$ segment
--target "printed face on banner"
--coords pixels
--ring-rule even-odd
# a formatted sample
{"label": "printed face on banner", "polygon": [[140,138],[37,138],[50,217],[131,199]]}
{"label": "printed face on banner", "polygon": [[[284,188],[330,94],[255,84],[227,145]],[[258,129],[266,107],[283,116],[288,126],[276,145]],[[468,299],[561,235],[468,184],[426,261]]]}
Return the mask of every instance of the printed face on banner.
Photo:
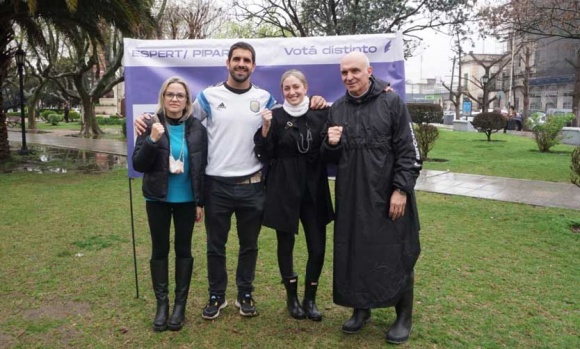
{"label": "printed face on banner", "polygon": [[285,99],[289,104],[294,106],[299,105],[303,101],[306,94],[307,90],[303,83],[297,77],[290,75],[283,81],[282,86],[283,94]]}
{"label": "printed face on banner", "polygon": [[252,60],[252,55],[251,51],[243,49],[238,48],[233,51],[231,59],[227,60],[226,63],[230,76],[227,83],[233,87],[246,87],[245,84],[250,77],[255,68],[255,64]]}
{"label": "printed face on banner", "polygon": [[343,83],[349,92],[354,96],[360,96],[366,92],[369,87],[370,78],[372,74],[372,67],[367,65],[367,61],[362,55],[346,55],[341,61],[340,67],[341,71],[341,75]]}

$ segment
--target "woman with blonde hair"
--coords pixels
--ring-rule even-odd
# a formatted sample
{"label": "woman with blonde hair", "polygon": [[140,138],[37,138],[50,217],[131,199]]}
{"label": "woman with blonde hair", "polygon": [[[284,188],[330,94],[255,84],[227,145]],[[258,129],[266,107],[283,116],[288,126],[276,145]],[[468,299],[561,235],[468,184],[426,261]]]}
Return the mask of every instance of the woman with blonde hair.
{"label": "woman with blonde hair", "polygon": [[[281,80],[282,91],[285,99],[282,108],[262,111],[262,126],[254,136],[255,150],[259,158],[270,165],[266,180],[266,197],[263,224],[276,230],[278,244],[277,257],[282,280],[287,292],[287,308],[291,316],[296,319],[308,318],[318,322],[323,318],[316,305],[315,298],[325,256],[326,226],[334,217],[327,177],[326,165],[319,157],[320,147],[324,137],[323,132],[328,113],[328,108],[315,110],[309,108],[310,103],[307,93],[308,85],[304,74],[297,70],[289,70],[282,75]],[[301,306],[297,295],[298,277],[293,268],[293,251],[300,220],[302,224],[307,244],[308,256],[306,268],[304,298]]]}
{"label": "woman with blonde hair", "polygon": [[[144,173],[142,189],[146,202],[146,208],[152,244],[152,251],[150,265],[153,288],[157,303],[156,314],[153,323],[153,331],[180,330],[185,320],[185,311],[193,268],[193,258],[191,252],[192,235],[195,222],[201,222],[202,210],[203,177],[207,160],[207,131],[200,121],[191,116],[192,108],[192,99],[189,87],[185,81],[177,77],[166,79],[160,90],[158,108],[155,116],[145,121],[147,125],[146,131],[137,138],[132,160],[135,170]],[[171,220],[173,220],[175,235],[174,241],[175,259],[175,300],[172,314],[169,318],[168,273],[168,259],[170,248],[170,232]]]}

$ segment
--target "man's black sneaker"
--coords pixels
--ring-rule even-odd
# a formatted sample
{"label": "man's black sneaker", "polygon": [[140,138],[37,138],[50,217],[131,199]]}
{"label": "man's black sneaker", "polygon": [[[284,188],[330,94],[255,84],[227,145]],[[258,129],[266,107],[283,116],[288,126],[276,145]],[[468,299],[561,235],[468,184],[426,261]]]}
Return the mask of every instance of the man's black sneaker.
{"label": "man's black sneaker", "polygon": [[211,295],[208,303],[203,310],[202,317],[205,319],[209,320],[217,318],[220,314],[220,310],[227,306],[227,301],[224,297],[213,295]]}
{"label": "man's black sneaker", "polygon": [[242,295],[238,295],[237,300],[236,298],[235,306],[239,308],[240,310],[240,315],[248,317],[257,316],[258,314],[256,310],[255,302],[254,301],[250,293],[247,293]]}

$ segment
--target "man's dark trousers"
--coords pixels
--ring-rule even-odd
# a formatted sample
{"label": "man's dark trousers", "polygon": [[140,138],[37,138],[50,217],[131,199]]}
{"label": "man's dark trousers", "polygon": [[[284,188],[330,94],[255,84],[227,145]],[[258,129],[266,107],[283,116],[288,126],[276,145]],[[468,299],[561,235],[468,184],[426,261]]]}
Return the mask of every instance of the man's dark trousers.
{"label": "man's dark trousers", "polygon": [[227,285],[226,254],[226,245],[231,224],[232,214],[236,217],[239,246],[236,280],[239,295],[252,292],[258,251],[258,238],[261,227],[264,202],[264,187],[262,182],[257,183],[231,184],[205,176],[205,221],[207,237],[207,254],[209,289],[210,295],[225,296]]}

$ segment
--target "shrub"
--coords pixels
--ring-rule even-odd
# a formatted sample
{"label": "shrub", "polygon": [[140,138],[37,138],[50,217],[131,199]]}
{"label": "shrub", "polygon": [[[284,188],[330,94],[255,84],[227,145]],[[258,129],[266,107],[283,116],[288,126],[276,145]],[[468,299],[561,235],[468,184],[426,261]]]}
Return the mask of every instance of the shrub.
{"label": "shrub", "polygon": [[560,143],[563,137],[560,131],[569,122],[575,118],[574,114],[571,113],[562,115],[548,115],[543,123],[541,121],[542,113],[533,113],[527,120],[527,126],[532,132],[536,143],[540,152],[549,152],[550,148]]}
{"label": "shrub", "polygon": [[571,182],[579,187],[580,187],[580,146],[576,147],[572,154],[571,161],[571,165],[570,167],[572,171],[571,178]]}
{"label": "shrub", "polygon": [[421,103],[408,103],[407,108],[411,116],[412,121],[417,124],[430,123],[440,123],[443,117],[443,112],[442,108],[439,104]]}
{"label": "shrub", "polygon": [[45,109],[40,112],[40,116],[41,120],[46,121],[44,122],[49,122],[48,120],[48,116],[52,114],[55,114],[55,110]]}
{"label": "shrub", "polygon": [[75,121],[80,120],[80,113],[73,110],[69,111],[69,118],[71,121]]}
{"label": "shrub", "polygon": [[505,127],[507,121],[505,117],[501,113],[497,112],[485,112],[475,115],[471,123],[478,131],[486,134],[488,143],[491,140],[491,134],[497,132]]}
{"label": "shrub", "polygon": [[415,127],[416,142],[417,141],[421,157],[424,161],[428,159],[428,154],[430,150],[432,150],[439,135],[438,129],[436,126],[425,124],[418,124]]}
{"label": "shrub", "polygon": [[59,122],[63,120],[63,115],[52,113],[53,114],[48,114],[47,118],[47,122],[51,124],[52,125],[58,125]]}
{"label": "shrub", "polygon": [[96,116],[97,123],[100,125],[121,125],[125,123],[125,119],[121,118],[114,118],[102,116],[98,115],[99,116]]}
{"label": "shrub", "polygon": [[443,116],[443,111],[441,106],[437,104],[423,103],[408,103],[407,108],[411,116],[412,121],[416,124],[415,129],[416,138],[421,156],[422,160],[427,160],[428,152],[432,150],[439,135],[438,129],[434,126],[428,124],[431,123],[439,123]]}

